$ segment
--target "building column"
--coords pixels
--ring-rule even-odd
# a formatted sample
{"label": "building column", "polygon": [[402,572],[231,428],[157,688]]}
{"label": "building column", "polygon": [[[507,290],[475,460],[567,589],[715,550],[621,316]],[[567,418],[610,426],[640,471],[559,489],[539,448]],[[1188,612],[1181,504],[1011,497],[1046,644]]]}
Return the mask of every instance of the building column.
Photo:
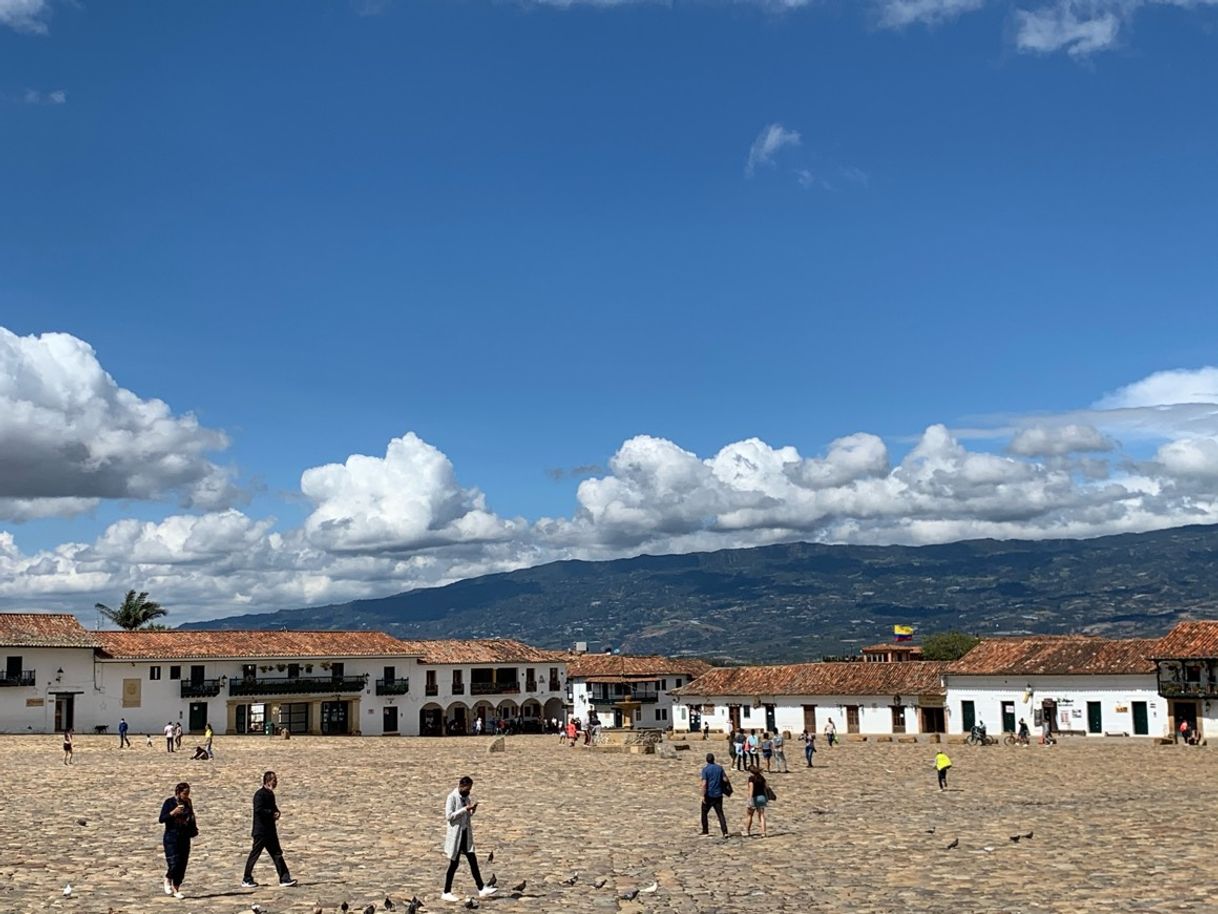
{"label": "building column", "polygon": [[322,702],[319,698],[309,702],[310,706],[309,719],[309,729],[308,731],[310,735],[321,735],[322,709]]}
{"label": "building column", "polygon": [[235,700],[226,700],[226,721],[225,734],[232,735],[236,733],[236,708],[240,702]]}

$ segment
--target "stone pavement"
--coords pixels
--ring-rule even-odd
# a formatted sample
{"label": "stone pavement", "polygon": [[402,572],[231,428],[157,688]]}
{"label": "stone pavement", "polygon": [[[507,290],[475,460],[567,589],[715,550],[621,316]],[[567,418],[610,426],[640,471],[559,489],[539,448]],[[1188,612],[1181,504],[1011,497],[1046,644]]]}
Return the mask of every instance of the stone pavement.
{"label": "stone pavement", "polygon": [[[1122,740],[1066,740],[1054,749],[948,746],[954,765],[946,794],[936,788],[931,745],[853,743],[817,753],[815,769],[805,769],[797,746],[790,754],[792,772],[771,777],[779,799],[770,807],[769,838],[743,838],[743,776],[733,775],[738,791],[726,804],[734,836],[726,841],[698,836],[697,776],[705,750],[722,751],[723,739],[696,740],[674,760],[565,748],[553,737],[511,737],[504,753],[488,754],[489,738],[420,739],[219,737],[216,762],[197,762],[142,745],[119,751],[116,737],[78,736],[75,766],[63,767],[57,736],[0,737],[0,914],[50,910],[94,914],[170,911],[239,913],[257,903],[269,914],[364,906],[421,894],[431,912],[442,910],[442,801],[461,773],[475,778],[476,838],[485,877],[496,872],[502,894],[481,904],[491,912],[829,912],[1081,912],[1218,911],[1218,869],[1213,848],[1218,808],[1213,751]],[[265,767],[278,771],[282,842],[299,888],[242,890],[238,885],[249,842],[250,802]],[[179,779],[191,782],[200,828],[181,901],[162,895],[159,805]],[[624,902],[619,895],[656,882],[658,890]],[[469,894],[474,887],[462,863],[455,891]],[[264,856],[255,877],[273,882],[273,866]],[[522,879],[528,884],[520,898],[505,889]],[[1008,836],[1030,831],[1035,835],[1014,844]]]}

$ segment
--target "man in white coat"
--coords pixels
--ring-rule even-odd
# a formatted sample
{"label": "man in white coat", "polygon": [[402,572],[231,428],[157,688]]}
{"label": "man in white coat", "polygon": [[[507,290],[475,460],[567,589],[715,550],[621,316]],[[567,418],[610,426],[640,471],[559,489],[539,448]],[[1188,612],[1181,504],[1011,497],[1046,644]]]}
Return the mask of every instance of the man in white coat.
{"label": "man in white coat", "polygon": [[473,783],[472,778],[465,776],[460,779],[458,786],[447,797],[445,808],[447,830],[444,849],[449,862],[442,899],[447,902],[460,902],[460,897],[452,893],[452,885],[461,854],[466,857],[480,897],[487,897],[497,892],[495,887],[485,886],[481,877],[476,857],[472,827],[472,818],[478,806],[477,802],[471,803],[469,798]]}

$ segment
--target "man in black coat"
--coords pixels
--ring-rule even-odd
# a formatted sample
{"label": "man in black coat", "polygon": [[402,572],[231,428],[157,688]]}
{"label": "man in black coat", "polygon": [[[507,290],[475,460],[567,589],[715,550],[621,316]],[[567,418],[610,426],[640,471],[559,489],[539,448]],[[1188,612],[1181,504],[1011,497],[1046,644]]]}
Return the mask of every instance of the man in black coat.
{"label": "man in black coat", "polygon": [[269,853],[276,867],[280,885],[286,887],[295,886],[298,882],[291,877],[283,855],[277,832],[277,821],[280,816],[275,797],[274,790],[277,785],[277,777],[273,771],[266,771],[263,777],[262,787],[255,792],[253,799],[253,822],[252,831],[253,845],[246,862],[242,886],[249,888],[258,887],[253,877],[253,868],[264,849]]}

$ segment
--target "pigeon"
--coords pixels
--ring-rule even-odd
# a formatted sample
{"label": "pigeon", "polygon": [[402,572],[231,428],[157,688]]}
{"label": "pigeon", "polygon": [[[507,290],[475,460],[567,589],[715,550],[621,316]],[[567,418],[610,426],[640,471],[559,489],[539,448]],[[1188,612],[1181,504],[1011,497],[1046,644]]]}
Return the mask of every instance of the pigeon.
{"label": "pigeon", "polygon": [[946,846],[946,849],[953,849],[959,847],[959,840],[960,839],[956,838]]}
{"label": "pigeon", "polygon": [[79,818],[75,821],[79,826],[83,826],[87,825],[87,820],[84,818]]}
{"label": "pigeon", "polygon": [[395,905],[389,896],[386,896],[384,903],[384,907],[386,911],[391,911],[395,910]]}
{"label": "pigeon", "polygon": [[934,834],[936,830],[936,826],[932,826],[924,831],[926,832],[924,833],[930,834]]}
{"label": "pigeon", "polygon": [[658,883],[653,881],[650,885],[642,888],[638,891],[642,894],[651,894],[655,893],[658,889]]}
{"label": "pigeon", "polygon": [[486,881],[485,885],[493,887],[497,886],[497,875],[493,873],[487,881]]}
{"label": "pigeon", "polygon": [[250,909],[253,914],[260,914],[264,910],[261,906],[257,904],[253,904]]}
{"label": "pigeon", "polygon": [[987,853],[991,853],[995,850],[993,846],[985,846],[981,849]]}
{"label": "pigeon", "polygon": [[62,892],[64,897],[70,897],[72,893],[72,886],[70,884],[66,884]]}
{"label": "pigeon", "polygon": [[527,880],[522,880],[517,884],[511,887],[511,891],[516,893],[523,892],[525,889],[527,884]]}
{"label": "pigeon", "polygon": [[635,899],[639,893],[639,889],[635,888],[623,893],[618,896],[620,900],[630,901]]}
{"label": "pigeon", "polygon": [[375,914],[376,908],[375,903],[369,903],[363,910],[362,914]]}
{"label": "pigeon", "polygon": [[407,908],[407,914],[418,914],[419,908],[420,907],[416,899],[412,899],[412,901],[408,903]]}
{"label": "pigeon", "polygon": [[604,887],[607,883],[608,879],[604,877],[601,877],[594,882],[594,886],[596,889],[600,889]]}
{"label": "pigeon", "polygon": [[561,882],[563,883],[561,884],[569,886],[574,885],[577,881],[579,876],[579,872],[574,872],[571,876]]}
{"label": "pigeon", "polygon": [[344,914],[349,911],[349,905],[347,901],[343,901],[340,905],[340,911],[344,912]]}
{"label": "pigeon", "polygon": [[494,859],[494,850],[491,850],[488,855],[486,861],[488,865],[492,864]]}
{"label": "pigeon", "polygon": [[472,897],[466,899],[463,906],[467,909],[475,909],[479,908],[479,902]]}
{"label": "pigeon", "polygon": [[320,900],[315,903],[312,914],[323,914],[324,908]]}
{"label": "pigeon", "polygon": [[1009,840],[1014,843],[1018,843],[1023,836],[1019,834],[1009,836]]}
{"label": "pigeon", "polygon": [[1030,830],[1029,832],[1022,834],[1022,838],[1028,839],[1032,839],[1034,835],[1034,831]]}

